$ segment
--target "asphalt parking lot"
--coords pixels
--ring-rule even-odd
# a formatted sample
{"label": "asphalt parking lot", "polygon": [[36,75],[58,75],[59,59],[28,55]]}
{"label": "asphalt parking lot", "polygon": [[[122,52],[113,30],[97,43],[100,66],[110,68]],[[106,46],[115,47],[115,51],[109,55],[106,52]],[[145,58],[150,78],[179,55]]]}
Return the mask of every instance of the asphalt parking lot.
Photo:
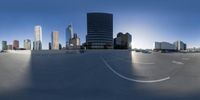
{"label": "asphalt parking lot", "polygon": [[183,100],[194,99],[199,99],[200,87],[200,54],[194,53],[155,53],[147,54],[128,51],[110,50],[106,51],[102,50],[95,50],[93,51],[87,51],[81,55],[80,53],[74,54],[28,54],[4,53],[0,55],[0,99],[3,100],[56,100],[54,99],[63,100],[127,100],[145,100],[143,99],[158,100],[162,99],[171,100],[175,100],[179,99]]}

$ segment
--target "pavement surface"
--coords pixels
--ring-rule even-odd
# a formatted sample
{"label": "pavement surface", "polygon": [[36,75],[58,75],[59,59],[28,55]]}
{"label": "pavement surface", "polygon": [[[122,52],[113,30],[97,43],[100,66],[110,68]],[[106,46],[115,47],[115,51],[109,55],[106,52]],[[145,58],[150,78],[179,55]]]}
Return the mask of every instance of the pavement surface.
{"label": "pavement surface", "polygon": [[148,54],[130,51],[114,50],[93,50],[82,53],[73,53],[69,54],[57,53],[34,54],[28,53],[0,53],[0,100],[196,100],[200,99],[200,54],[196,53],[154,53]]}

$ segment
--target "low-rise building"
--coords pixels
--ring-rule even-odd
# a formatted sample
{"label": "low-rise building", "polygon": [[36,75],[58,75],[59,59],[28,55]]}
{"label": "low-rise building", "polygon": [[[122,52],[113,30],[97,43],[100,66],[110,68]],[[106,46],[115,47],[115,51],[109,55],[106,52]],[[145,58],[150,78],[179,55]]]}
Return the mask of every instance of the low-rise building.
{"label": "low-rise building", "polygon": [[24,49],[29,50],[31,50],[31,40],[27,39],[25,40],[24,41]]}
{"label": "low-rise building", "polygon": [[132,38],[131,34],[128,33],[124,34],[121,32],[119,33],[118,33],[116,38],[114,38],[114,49],[131,49],[132,48],[131,41],[132,43]]}
{"label": "low-rise building", "polygon": [[155,42],[155,46],[154,50],[159,51],[176,51],[175,45],[167,42]]}
{"label": "low-rise building", "polygon": [[11,45],[7,45],[7,50],[13,50],[13,46]]}
{"label": "low-rise building", "polygon": [[80,39],[76,33],[75,32],[73,38],[70,39],[71,47],[74,48],[79,48],[80,46]]}
{"label": "low-rise building", "polygon": [[176,48],[176,50],[180,51],[181,50],[186,50],[187,49],[187,45],[183,42],[181,41],[178,41],[174,42],[174,44]]}

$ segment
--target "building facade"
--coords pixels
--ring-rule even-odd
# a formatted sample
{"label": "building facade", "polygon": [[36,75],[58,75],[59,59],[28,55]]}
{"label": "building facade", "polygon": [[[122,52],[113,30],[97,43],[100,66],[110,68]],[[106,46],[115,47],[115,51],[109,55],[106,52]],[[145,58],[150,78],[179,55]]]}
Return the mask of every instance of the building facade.
{"label": "building facade", "polygon": [[71,23],[67,28],[66,31],[66,48],[67,48],[71,45],[70,41],[73,37],[73,27]]}
{"label": "building facade", "polygon": [[52,50],[52,44],[53,43],[49,42],[49,50]]}
{"label": "building facade", "polygon": [[19,48],[19,41],[18,40],[14,40],[13,43],[13,50],[18,50]]}
{"label": "building facade", "polygon": [[34,50],[42,50],[42,27],[40,26],[35,26],[35,37],[34,46]]}
{"label": "building facade", "polygon": [[181,41],[178,41],[174,42],[174,44],[176,48],[176,50],[180,51],[181,50],[186,50],[187,49],[187,45],[183,42]]}
{"label": "building facade", "polygon": [[132,49],[132,44],[131,46],[132,41],[132,37],[131,34],[128,33],[124,34],[121,32],[119,33],[118,33],[116,38],[114,40],[114,48],[117,49]]}
{"label": "building facade", "polygon": [[7,50],[13,50],[13,45],[7,45]]}
{"label": "building facade", "polygon": [[54,50],[59,50],[59,32],[57,31],[53,31],[55,32],[52,32],[51,41],[53,51]]}
{"label": "building facade", "polygon": [[71,42],[71,46],[74,48],[76,48],[80,47],[80,39],[76,33],[75,33],[73,37],[70,41]]}
{"label": "building facade", "polygon": [[25,41],[24,39],[24,48],[27,50],[31,50],[31,40],[30,39],[26,39]]}
{"label": "building facade", "polygon": [[87,16],[87,32],[86,41],[87,49],[112,49],[113,47],[113,14],[105,13],[88,13]]}
{"label": "building facade", "polygon": [[62,46],[63,45],[59,44],[59,50],[62,50]]}
{"label": "building facade", "polygon": [[2,41],[2,50],[7,50],[7,41]]}
{"label": "building facade", "polygon": [[176,51],[175,45],[167,42],[155,42],[155,46],[154,50],[161,51],[165,50],[168,51]]}

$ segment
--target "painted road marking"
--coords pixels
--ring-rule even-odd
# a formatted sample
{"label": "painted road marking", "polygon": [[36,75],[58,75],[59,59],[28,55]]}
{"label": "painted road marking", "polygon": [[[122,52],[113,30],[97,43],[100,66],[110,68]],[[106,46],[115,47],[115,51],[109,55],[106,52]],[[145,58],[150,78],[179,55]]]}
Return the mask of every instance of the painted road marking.
{"label": "painted road marking", "polygon": [[182,58],[182,60],[190,60],[190,58]]}
{"label": "painted road marking", "polygon": [[173,60],[172,63],[180,65],[183,65],[185,63]]}
{"label": "painted road marking", "polygon": [[132,62],[135,64],[140,64],[151,65],[156,64],[152,62],[152,63],[139,62],[138,62]]}
{"label": "painted road marking", "polygon": [[151,80],[139,80],[127,77],[122,75],[112,68],[102,56],[101,58],[102,60],[108,69],[109,69],[115,74],[121,78],[122,78],[129,81],[143,83],[153,83],[165,81],[170,79],[170,77],[162,78],[163,79]]}
{"label": "painted road marking", "polygon": [[137,64],[150,65],[154,65],[156,63],[152,62],[138,62],[134,61],[130,60],[132,59],[128,60],[122,58],[116,57],[117,58],[106,60],[109,61],[115,61],[119,60],[127,62],[132,62],[133,64]]}

